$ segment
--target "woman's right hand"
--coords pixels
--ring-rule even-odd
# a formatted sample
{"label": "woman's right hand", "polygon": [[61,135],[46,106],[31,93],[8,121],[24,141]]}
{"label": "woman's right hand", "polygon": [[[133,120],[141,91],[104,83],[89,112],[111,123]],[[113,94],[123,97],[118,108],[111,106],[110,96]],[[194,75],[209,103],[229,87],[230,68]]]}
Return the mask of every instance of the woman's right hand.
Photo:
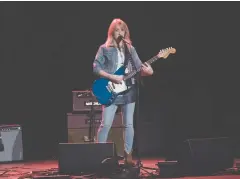
{"label": "woman's right hand", "polygon": [[124,76],[122,75],[112,75],[110,79],[113,83],[120,84],[121,84],[121,83],[123,80]]}

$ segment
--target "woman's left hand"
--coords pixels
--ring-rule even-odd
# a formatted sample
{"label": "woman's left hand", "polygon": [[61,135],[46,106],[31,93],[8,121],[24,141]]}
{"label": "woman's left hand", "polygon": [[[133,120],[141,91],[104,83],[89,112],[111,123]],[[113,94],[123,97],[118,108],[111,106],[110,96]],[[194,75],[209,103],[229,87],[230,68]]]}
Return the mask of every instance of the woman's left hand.
{"label": "woman's left hand", "polygon": [[151,66],[149,64],[145,63],[143,64],[142,65],[142,71],[144,74],[145,75],[152,75],[153,74],[153,70]]}

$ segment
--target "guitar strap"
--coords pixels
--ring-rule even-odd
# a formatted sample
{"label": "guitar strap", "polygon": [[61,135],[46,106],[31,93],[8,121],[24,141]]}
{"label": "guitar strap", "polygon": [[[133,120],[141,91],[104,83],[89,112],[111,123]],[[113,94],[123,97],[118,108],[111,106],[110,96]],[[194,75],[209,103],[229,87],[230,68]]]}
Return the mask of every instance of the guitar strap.
{"label": "guitar strap", "polygon": [[[124,43],[125,55],[124,67],[126,68],[128,67],[128,63],[130,62],[132,69],[133,70],[137,70],[136,68],[130,52],[129,51],[128,47],[127,47],[126,43]],[[131,86],[133,84],[132,82],[132,78],[131,78],[127,80],[126,79],[126,84],[127,86]]]}
{"label": "guitar strap", "polygon": [[131,65],[134,70],[138,70],[135,68],[134,62],[132,58],[131,53],[130,53],[128,48],[126,44],[127,43],[124,43],[125,55],[124,67],[127,67],[129,61]]}
{"label": "guitar strap", "polygon": [[[124,64],[125,68],[127,63],[128,65],[128,61],[130,61],[132,68],[134,71],[137,71],[136,65],[135,65],[133,60],[132,57],[131,53],[130,53],[128,48],[126,44],[127,43],[124,43],[125,51],[125,60]],[[126,81],[126,84],[131,86],[132,85],[136,83],[137,82],[133,82],[133,80],[136,81],[134,80],[138,81],[137,80],[135,77],[134,79],[130,78],[130,79]],[[139,82],[142,86],[143,84],[143,82],[141,78]]]}

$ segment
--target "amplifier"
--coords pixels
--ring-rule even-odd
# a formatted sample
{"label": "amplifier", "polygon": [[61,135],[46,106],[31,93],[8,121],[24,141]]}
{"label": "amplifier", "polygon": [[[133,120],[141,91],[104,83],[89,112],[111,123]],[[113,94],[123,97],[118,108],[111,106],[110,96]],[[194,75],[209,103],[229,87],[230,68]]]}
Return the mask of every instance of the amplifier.
{"label": "amplifier", "polygon": [[[124,128],[122,127],[114,127],[110,129],[108,136],[107,142],[114,142],[116,146],[117,151],[116,151],[118,155],[123,156],[124,154],[124,141],[123,136]],[[80,128],[76,129],[76,128],[74,129],[68,129],[68,143],[89,143],[89,128]],[[98,128],[94,128],[96,129],[93,129],[95,134],[94,136],[94,140],[96,143]]]}
{"label": "amplifier", "polygon": [[86,91],[77,90],[73,90],[72,93],[73,110],[74,111],[78,111],[91,110],[92,104],[95,110],[101,110],[102,108],[102,106],[97,100],[94,96],[91,91],[85,90]]}
{"label": "amplifier", "polygon": [[[71,128],[86,128],[90,127],[91,114],[90,113],[86,114],[81,114],[67,113],[67,121],[68,129]],[[121,113],[116,113],[113,122],[112,127],[123,127],[122,120],[122,118]],[[98,128],[101,123],[102,118],[101,113],[95,113],[94,117],[92,118],[94,123],[94,127]]]}
{"label": "amplifier", "polygon": [[[90,115],[86,114],[78,114],[68,113],[67,116],[68,136],[68,142],[71,143],[81,143],[88,142],[89,138],[90,117]],[[114,142],[116,146],[118,155],[122,156],[124,151],[123,146],[123,132],[124,128],[122,122],[122,118],[121,113],[116,113],[115,116],[113,123],[108,135],[108,142]],[[95,132],[94,141],[96,141],[96,136],[100,125],[102,120],[101,113],[96,113],[94,119],[94,124],[91,129]]]}
{"label": "amplifier", "polygon": [[0,152],[0,162],[4,162],[19,161],[23,160],[23,154],[22,135],[22,128],[18,125],[2,125],[0,126],[0,130],[1,136],[0,134],[2,146],[3,147],[1,151]]}

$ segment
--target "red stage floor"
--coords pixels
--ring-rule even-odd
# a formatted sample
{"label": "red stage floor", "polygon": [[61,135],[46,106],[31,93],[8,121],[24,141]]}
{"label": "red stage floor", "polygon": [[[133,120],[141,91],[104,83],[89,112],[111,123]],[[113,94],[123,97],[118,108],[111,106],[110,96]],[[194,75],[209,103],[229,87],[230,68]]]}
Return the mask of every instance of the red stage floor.
{"label": "red stage floor", "polygon": [[[58,161],[56,160],[48,160],[46,161],[40,161],[30,162],[16,163],[0,164],[0,178],[2,179],[6,178],[11,179],[19,179],[32,178],[30,173],[33,172],[33,173],[38,172],[38,171],[43,172],[47,170],[49,171],[57,172],[58,165]],[[234,175],[230,174],[232,175],[211,176],[193,177],[182,177],[180,178],[189,179],[240,179],[240,175]],[[159,158],[154,158],[148,159],[150,158],[146,159],[142,159],[142,163],[144,167],[149,167],[158,169],[159,168],[155,165],[160,161],[164,161],[163,159]],[[238,161],[236,158],[234,166],[238,163],[240,162],[239,158]],[[141,171],[142,175],[150,176],[143,171]],[[155,172],[151,170],[147,170],[150,172],[158,173],[159,175],[159,171]],[[84,178],[82,177],[76,177],[76,176],[72,178]],[[30,174],[29,178],[26,174]],[[151,178],[149,177],[144,177],[147,178]],[[162,177],[158,177],[156,178],[160,178]]]}

